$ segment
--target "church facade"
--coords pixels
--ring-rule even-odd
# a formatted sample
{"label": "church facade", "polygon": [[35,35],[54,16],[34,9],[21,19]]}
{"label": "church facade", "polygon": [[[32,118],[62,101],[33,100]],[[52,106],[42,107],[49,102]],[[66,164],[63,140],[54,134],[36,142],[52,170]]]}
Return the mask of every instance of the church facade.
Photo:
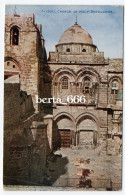
{"label": "church facade", "polygon": [[[122,105],[122,99],[120,94],[122,93],[122,69],[123,71],[122,59],[104,59],[104,52],[99,52],[97,46],[93,44],[92,38],[88,32],[84,30],[81,26],[76,23],[63,32],[55,48],[55,52],[50,52],[49,56],[48,65],[50,67],[52,74],[52,96],[57,98],[61,98],[64,104],[57,104],[53,106],[53,118],[57,123],[57,128],[58,130],[56,135],[54,138],[54,143],[59,141],[59,135],[61,140],[61,146],[66,147],[74,146],[83,147],[90,147],[95,148],[99,147],[103,150],[106,150],[108,146],[106,141],[109,140],[116,139],[120,143],[121,136],[122,132],[121,127]],[[81,101],[79,100],[81,97]]]}

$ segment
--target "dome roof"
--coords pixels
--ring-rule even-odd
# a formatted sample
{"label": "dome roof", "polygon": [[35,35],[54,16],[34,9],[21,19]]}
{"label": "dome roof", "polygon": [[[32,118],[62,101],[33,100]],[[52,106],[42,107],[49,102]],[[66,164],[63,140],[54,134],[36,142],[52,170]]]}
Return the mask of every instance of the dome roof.
{"label": "dome roof", "polygon": [[82,43],[89,44],[93,44],[92,38],[91,38],[90,34],[86,31],[79,25],[76,22],[75,24],[66,30],[64,32],[61,36],[58,42],[58,44],[71,43]]}

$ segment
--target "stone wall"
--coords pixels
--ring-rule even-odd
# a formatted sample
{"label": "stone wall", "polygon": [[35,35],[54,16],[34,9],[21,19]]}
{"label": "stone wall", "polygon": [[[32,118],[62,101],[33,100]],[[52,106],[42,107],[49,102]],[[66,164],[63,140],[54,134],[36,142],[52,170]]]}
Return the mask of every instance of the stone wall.
{"label": "stone wall", "polygon": [[69,52],[65,53],[67,52],[58,53],[50,52],[49,55],[49,60],[52,61],[61,62],[62,64],[62,62],[81,63],[95,63],[100,64],[100,63],[104,64],[105,62],[104,58],[104,54],[103,52],[99,52],[83,53],[76,52],[76,53]]}
{"label": "stone wall", "polygon": [[4,120],[5,121],[4,125],[5,129],[11,126],[14,126],[14,124],[18,124],[23,121],[21,120],[29,116],[34,113],[34,109],[32,99],[30,95],[27,95],[27,93],[23,91],[20,91],[20,84],[18,83],[5,83],[4,86]]}
{"label": "stone wall", "polygon": [[[36,185],[42,182],[46,164],[46,160],[47,156],[50,152],[48,141],[47,132],[47,127],[44,123],[38,122],[32,122],[35,121],[39,121],[39,114],[34,113],[34,109],[31,95],[27,95],[25,91],[20,90],[20,83],[5,83],[4,88],[5,86],[4,95],[4,152],[4,184],[13,184],[32,185]],[[35,132],[36,136],[34,140],[33,128],[35,128]]]}
{"label": "stone wall", "polygon": [[[99,52],[88,53],[82,54],[79,51],[78,54],[71,52],[65,52],[62,48],[61,53],[57,51],[56,53],[50,52],[50,58],[47,64],[51,70],[50,74],[52,78],[52,93],[54,97],[63,99],[61,100],[67,104],[65,105],[54,105],[53,114],[55,119],[58,115],[62,119],[61,128],[65,130],[65,125],[62,124],[68,124],[67,121],[63,122],[63,118],[67,115],[72,121],[72,117],[76,121],[79,116],[83,114],[89,114],[98,119],[99,123],[98,139],[98,143],[100,143],[100,149],[98,150],[106,151],[108,145],[107,140],[108,136],[112,136],[110,134],[113,128],[119,129],[118,124],[112,122],[113,118],[113,110],[121,109],[120,104],[116,98],[117,94],[113,95],[111,94],[112,87],[112,83],[111,85],[113,79],[118,79],[119,83],[119,91],[122,90],[122,68],[123,64],[122,59],[116,59],[106,60],[101,64],[95,64],[92,58],[96,59],[96,55],[100,58],[102,54]],[[83,104],[74,103],[68,104],[66,98],[70,95],[74,96],[79,94],[79,96],[83,95],[83,89],[82,91],[83,86],[82,82],[85,75],[91,78],[92,82],[96,84],[96,88],[94,88],[94,93],[90,95],[91,94],[84,94],[89,101],[87,101]],[[90,55],[90,63],[93,63],[90,65],[88,61],[86,65],[82,64],[86,61],[77,62],[80,55],[84,56],[85,55]],[[68,89],[62,89],[61,78],[65,77],[64,76],[68,78],[69,86],[68,84]],[[54,122],[54,129],[53,131],[56,140],[56,129],[58,129],[58,123]],[[71,123],[69,129],[77,131],[76,123],[73,128]],[[60,59],[58,63],[57,57],[59,59],[63,55],[68,60]],[[71,56],[74,60],[74,64],[70,58]],[[45,85],[46,87],[46,82]]]}
{"label": "stone wall", "polygon": [[[47,155],[49,153],[48,148],[48,140],[46,132],[46,125],[40,122],[39,121],[39,125],[38,122],[33,122],[30,129],[30,133],[26,128],[22,133],[22,129],[19,130],[13,133],[12,137],[9,142],[8,145],[8,148],[6,144],[5,147],[6,151],[4,153],[4,184],[15,185],[15,184],[26,185],[38,185],[42,183],[43,181],[44,173],[46,169],[46,165]],[[35,127],[36,138],[35,136],[35,140],[32,132]]]}

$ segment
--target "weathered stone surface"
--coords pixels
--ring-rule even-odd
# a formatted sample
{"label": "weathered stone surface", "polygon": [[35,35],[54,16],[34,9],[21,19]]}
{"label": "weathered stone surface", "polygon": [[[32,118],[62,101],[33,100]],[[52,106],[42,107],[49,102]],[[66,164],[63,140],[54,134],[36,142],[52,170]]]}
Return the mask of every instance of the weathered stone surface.
{"label": "weathered stone surface", "polygon": [[[104,59],[104,52],[98,52],[96,47],[87,33],[89,42],[76,42],[81,39],[75,33],[75,42],[70,42],[65,40],[71,40],[63,35],[63,42],[59,42],[55,48],[55,52],[50,52],[48,62],[46,59],[46,54],[40,25],[35,24],[35,19],[33,14],[24,14],[22,15],[7,15],[5,21],[5,66],[4,115],[4,176],[4,184],[41,185],[49,185],[59,187],[70,188],[79,187],[80,183],[79,176],[83,176],[83,170],[90,170],[90,174],[86,185],[90,185],[91,179],[93,189],[117,190],[121,190],[121,165],[122,143],[122,98],[121,94],[122,90],[123,63],[122,59]],[[35,98],[35,94],[40,98],[60,98],[63,104],[56,102],[37,104]],[[14,41],[13,32],[16,32],[18,36],[17,45]],[[52,153],[62,147],[58,154]],[[66,99],[70,94],[70,102]],[[80,27],[76,24],[75,28]],[[72,94],[73,101],[71,101]]]}

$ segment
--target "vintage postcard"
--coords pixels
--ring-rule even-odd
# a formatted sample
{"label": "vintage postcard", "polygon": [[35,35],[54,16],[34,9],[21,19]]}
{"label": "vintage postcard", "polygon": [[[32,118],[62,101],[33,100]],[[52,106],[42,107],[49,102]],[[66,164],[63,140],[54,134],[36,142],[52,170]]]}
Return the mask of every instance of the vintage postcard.
{"label": "vintage postcard", "polygon": [[123,6],[103,5],[10,5],[6,5],[5,10],[5,23],[4,84],[4,149],[3,172],[3,182],[5,190],[50,190],[107,191],[117,191],[122,190],[122,147],[123,81]]}

